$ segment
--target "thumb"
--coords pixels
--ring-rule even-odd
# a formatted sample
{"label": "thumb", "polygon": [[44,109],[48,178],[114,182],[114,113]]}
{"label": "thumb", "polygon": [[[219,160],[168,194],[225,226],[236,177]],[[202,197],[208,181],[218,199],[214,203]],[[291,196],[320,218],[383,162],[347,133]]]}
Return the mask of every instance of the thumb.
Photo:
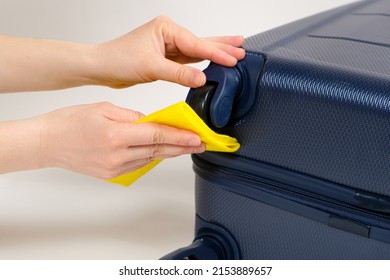
{"label": "thumb", "polygon": [[206,77],[203,72],[195,68],[188,66],[166,59],[162,65],[162,68],[159,75],[162,80],[173,82],[184,86],[196,88],[204,85],[206,81]]}

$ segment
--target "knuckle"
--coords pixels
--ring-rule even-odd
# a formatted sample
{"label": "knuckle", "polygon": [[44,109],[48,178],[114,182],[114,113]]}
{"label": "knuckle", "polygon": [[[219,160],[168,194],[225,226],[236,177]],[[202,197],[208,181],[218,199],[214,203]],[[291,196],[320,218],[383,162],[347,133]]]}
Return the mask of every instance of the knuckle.
{"label": "knuckle", "polygon": [[149,158],[148,156],[147,160],[150,161],[154,159],[157,158],[162,155],[163,150],[164,150],[162,145],[160,144],[155,144],[150,151]]}
{"label": "knuckle", "polygon": [[153,159],[149,158],[145,158],[140,160],[139,160],[132,166],[131,170],[133,171],[143,167],[153,161]]}
{"label": "knuckle", "polygon": [[109,149],[117,148],[121,146],[121,138],[117,130],[111,127],[107,127],[102,133],[100,141]]}
{"label": "knuckle", "polygon": [[159,25],[169,23],[171,23],[172,20],[168,17],[164,15],[160,15],[156,17],[155,17],[153,21],[155,24]]}
{"label": "knuckle", "polygon": [[121,166],[122,166],[122,162],[120,158],[115,156],[110,156],[105,159],[104,160],[104,167],[102,172],[102,176],[105,178],[112,178],[118,175],[118,171]]}
{"label": "knuckle", "polygon": [[100,110],[106,111],[111,110],[113,106],[114,105],[109,102],[105,101],[102,102],[100,102],[96,104],[97,108],[102,109]]}
{"label": "knuckle", "polygon": [[110,131],[105,131],[102,136],[101,139],[105,146],[106,145],[107,147],[111,147],[115,146],[116,138],[112,132]]}
{"label": "knuckle", "polygon": [[182,148],[178,150],[177,153],[177,154],[174,155],[177,156],[178,156],[186,154],[190,154],[194,153],[195,149],[192,147],[180,147]]}
{"label": "knuckle", "polygon": [[138,120],[144,117],[145,115],[142,113],[138,111],[130,111],[129,116],[130,114],[129,119],[133,121],[133,122]]}
{"label": "knuckle", "polygon": [[105,159],[105,169],[108,171],[113,171],[117,169],[121,164],[121,163],[118,157],[114,156],[110,156]]}
{"label": "knuckle", "polygon": [[160,144],[164,142],[164,135],[162,129],[157,129],[153,132],[151,141],[153,141],[149,144]]}
{"label": "knuckle", "polygon": [[178,81],[186,82],[189,79],[187,73],[187,67],[183,65],[181,66],[176,70],[175,75],[175,79]]}

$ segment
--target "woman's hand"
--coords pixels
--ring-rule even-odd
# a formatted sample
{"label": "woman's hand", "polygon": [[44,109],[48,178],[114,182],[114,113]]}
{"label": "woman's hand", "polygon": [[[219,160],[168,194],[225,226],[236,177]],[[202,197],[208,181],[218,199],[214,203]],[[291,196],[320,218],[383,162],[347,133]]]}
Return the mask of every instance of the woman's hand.
{"label": "woman's hand", "polygon": [[59,167],[92,176],[107,179],[138,169],[156,158],[167,158],[185,154],[204,152],[205,148],[198,136],[192,132],[153,123],[144,123],[134,124],[142,115],[141,113],[115,106],[109,103],[97,103],[63,108],[31,119],[0,123],[0,173],[48,167]]}
{"label": "woman's hand", "polygon": [[97,57],[100,64],[96,69],[101,70],[95,74],[98,82],[116,88],[126,87],[140,83],[151,82],[157,80],[164,80],[190,87],[200,87],[205,83],[206,79],[204,74],[200,70],[183,64],[197,62],[206,59],[225,66],[234,66],[238,60],[243,59],[245,55],[245,51],[239,47],[245,42],[242,36],[231,36],[207,38],[199,38],[184,28],[178,25],[168,18],[160,16],[140,27],[119,38],[97,46]]}
{"label": "woman's hand", "polygon": [[200,70],[184,65],[188,63],[195,62],[207,59],[219,64],[227,66],[234,66],[238,60],[244,58],[245,54],[244,50],[240,48],[244,41],[243,36],[231,36],[207,38],[202,39],[197,37],[189,31],[165,17],[160,16],[140,27],[118,38],[102,44],[96,45],[59,41],[21,38],[6,36],[0,36],[0,75],[2,79],[0,85],[0,92],[12,92],[60,89],[85,85],[102,85],[117,88],[128,87],[140,83],[151,82],[157,80],[164,80],[190,87],[198,87],[203,85],[206,80],[205,76]]}
{"label": "woman's hand", "polygon": [[44,158],[45,165],[60,167],[89,175],[106,179],[135,170],[158,158],[167,158],[185,154],[204,152],[205,148],[201,142],[200,137],[191,132],[153,123],[144,123],[134,124],[142,115],[141,113],[115,106],[109,103],[98,103],[98,104],[75,106],[57,110],[43,116],[45,124],[41,140],[41,151]]}
{"label": "woman's hand", "polygon": [[[135,84],[163,80],[169,81],[190,87],[200,87],[207,81],[203,72],[185,64],[207,59],[225,66],[233,66],[246,55],[240,47],[245,40],[240,36],[228,36],[201,39],[166,17],[159,17],[121,37],[99,45],[94,45],[57,41],[0,36],[0,92],[10,92],[59,89],[87,85],[101,85],[117,88],[127,87]],[[108,103],[91,104],[60,109],[47,114],[26,120],[0,123],[0,173],[47,167],[60,167],[97,177],[110,178],[138,169],[156,158],[165,158],[186,154],[203,152],[205,148],[197,135],[191,132],[156,124],[133,124],[143,115],[133,111],[117,107]]]}

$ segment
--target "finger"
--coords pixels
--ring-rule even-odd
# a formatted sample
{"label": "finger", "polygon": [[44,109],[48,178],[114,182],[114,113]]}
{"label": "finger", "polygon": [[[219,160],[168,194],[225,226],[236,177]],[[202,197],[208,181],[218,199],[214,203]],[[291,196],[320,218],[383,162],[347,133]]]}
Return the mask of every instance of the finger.
{"label": "finger", "polygon": [[[189,36],[189,38],[187,38],[187,43],[195,42],[199,41],[202,43],[210,44],[214,44],[216,46],[225,46],[234,51],[238,51],[239,55],[242,51],[243,50],[241,48],[244,42],[244,38],[241,36],[236,36],[214,37],[210,37],[198,38],[194,36]],[[175,40],[175,44],[171,44],[167,43],[166,46],[166,54],[169,55],[173,56],[181,54],[179,53],[181,52],[177,49],[176,42]],[[180,39],[176,40],[180,41]]]}
{"label": "finger", "polygon": [[[241,48],[237,48],[230,45],[223,44],[216,42],[208,42],[212,48],[214,48],[218,51],[214,51],[214,57],[209,58],[214,62],[226,66],[231,67],[235,65],[237,61],[242,60],[245,56],[245,50]],[[191,57],[187,55],[181,53],[179,54],[175,54],[171,56],[167,53],[167,58],[178,63],[186,64],[187,63],[195,63],[203,60],[203,58],[195,57]],[[219,52],[219,55],[216,53]]]}
{"label": "finger", "polygon": [[162,159],[174,157],[182,155],[187,154],[201,153],[205,151],[205,146],[202,144],[198,146],[194,147],[183,146],[179,146],[164,144],[154,144],[156,145],[138,146],[134,146],[129,148],[126,153],[129,159],[134,160],[143,160]]}
{"label": "finger", "polygon": [[145,166],[153,161],[153,159],[149,159],[143,158],[145,159],[141,159],[133,161],[128,162],[123,165],[118,171],[115,177],[118,176],[126,174],[132,172]]}
{"label": "finger", "polygon": [[111,179],[134,171],[143,167],[153,161],[152,159],[140,159],[142,160],[137,160],[123,163],[120,167],[119,165],[115,170],[110,170],[109,175],[105,176],[100,173],[99,173],[98,177],[102,178],[103,179]]}
{"label": "finger", "polygon": [[114,121],[128,123],[132,123],[138,120],[144,116],[142,113],[128,109],[116,106],[107,102],[101,102],[103,103],[99,103],[96,105],[101,107],[98,109],[100,109],[104,111],[104,116],[108,119]]}
{"label": "finger", "polygon": [[[219,43],[215,44],[216,36],[213,42],[197,38],[194,34],[182,27],[178,25],[174,25],[169,28],[165,28],[163,34],[166,45],[167,54],[173,53],[171,54],[177,53],[177,49],[178,50],[185,55],[189,57],[194,57],[202,59],[207,59],[219,64],[227,66],[234,66],[237,62],[237,58],[231,55],[223,49],[225,46],[229,46],[231,51],[234,48],[239,50],[237,52],[241,53],[240,57],[242,56],[244,51],[232,46],[225,44]],[[229,40],[227,39],[219,39],[222,40]]]}
{"label": "finger", "polygon": [[156,159],[163,159],[170,158],[186,154],[202,153],[206,150],[204,145],[197,147],[187,147],[164,145],[157,145],[148,146],[142,147],[133,147],[128,149],[127,153],[127,157],[132,159],[123,164],[117,171],[117,176],[124,174],[129,173],[143,167]]}
{"label": "finger", "polygon": [[173,127],[154,123],[140,123],[136,124],[124,124],[122,132],[124,133],[122,141],[126,141],[128,146],[141,146],[157,144],[169,144],[171,145],[196,147],[201,145],[201,141],[200,137],[196,134],[190,131],[178,129]]}
{"label": "finger", "polygon": [[245,50],[242,48],[235,47],[231,45],[218,42],[209,42],[209,44],[211,44],[215,46],[215,48],[219,49],[219,50],[224,52],[225,54],[233,57],[237,60],[240,60],[244,58],[245,56]]}
{"label": "finger", "polygon": [[[195,57],[203,59],[206,59],[225,66],[234,66],[237,62],[237,58],[226,51],[227,50],[232,52],[232,46],[203,41],[203,40],[198,39],[193,42],[189,42],[183,43],[188,46],[180,46],[178,42],[178,47],[184,55],[191,57]],[[240,54],[243,50],[236,48]]]}
{"label": "finger", "polygon": [[[159,72],[159,79],[167,81],[172,82],[188,87],[194,87],[194,88],[202,86],[206,83],[206,77],[204,73],[198,69],[188,66],[182,64],[174,61],[168,60],[164,60],[161,66],[162,68]],[[188,63],[184,59],[183,62]]]}
{"label": "finger", "polygon": [[245,49],[235,47],[230,45],[217,42],[212,42],[200,40],[200,43],[195,45],[195,49],[194,49],[196,56],[206,55],[205,58],[210,60],[218,64],[231,67],[236,65],[237,61],[243,59],[245,55]]}
{"label": "finger", "polygon": [[236,47],[240,47],[244,44],[245,40],[243,36],[217,36],[213,37],[209,37],[201,38],[206,41],[215,42],[219,43],[226,44]]}

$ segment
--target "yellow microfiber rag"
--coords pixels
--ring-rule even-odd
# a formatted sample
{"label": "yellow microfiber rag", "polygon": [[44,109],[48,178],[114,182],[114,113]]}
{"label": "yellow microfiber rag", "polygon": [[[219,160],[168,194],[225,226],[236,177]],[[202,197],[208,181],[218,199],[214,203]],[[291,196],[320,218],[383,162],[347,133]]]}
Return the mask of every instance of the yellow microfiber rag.
{"label": "yellow microfiber rag", "polygon": [[[152,122],[192,131],[200,136],[201,140],[205,145],[207,151],[226,152],[234,152],[239,149],[240,145],[235,138],[225,135],[219,134],[210,129],[206,124],[186,102],[180,102],[153,113],[137,121],[136,123]],[[145,166],[128,174],[121,175],[112,179],[108,180],[110,182],[120,184],[124,186],[129,186],[140,177],[157,165],[163,159],[156,159]]]}

